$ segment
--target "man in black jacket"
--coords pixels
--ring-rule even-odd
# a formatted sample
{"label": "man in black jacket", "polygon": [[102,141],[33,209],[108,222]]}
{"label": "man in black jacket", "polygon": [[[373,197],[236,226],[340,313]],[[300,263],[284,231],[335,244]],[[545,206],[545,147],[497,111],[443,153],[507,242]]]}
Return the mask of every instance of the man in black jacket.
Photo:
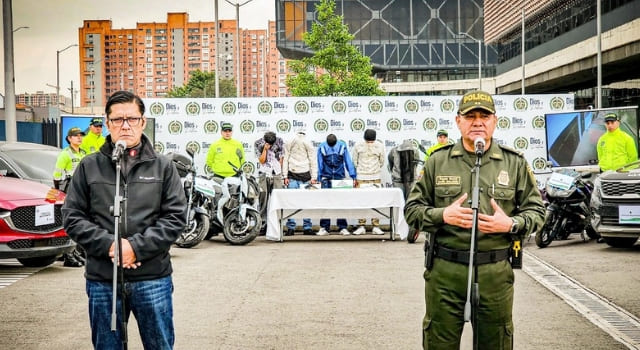
{"label": "man in black jacket", "polygon": [[[144,349],[172,349],[175,339],[173,323],[172,280],[172,269],[169,252],[170,247],[185,226],[186,201],[177,170],[169,159],[155,153],[153,145],[143,133],[146,123],[144,103],[138,96],[126,91],[118,91],[111,96],[105,105],[106,123],[110,133],[100,151],[85,157],[76,170],[62,210],[65,230],[71,238],[86,250],[86,288],[89,300],[89,315],[94,349],[120,349],[122,345],[121,314],[128,318],[130,311],[135,315]],[[114,248],[114,217],[110,209],[114,202],[116,175],[116,165],[112,158],[114,148],[118,141],[126,141],[126,148],[120,161],[122,174],[119,192],[125,199],[122,203],[119,230],[124,286],[126,295],[124,309],[122,296],[118,292],[117,309],[117,332],[111,332],[111,312]]]}

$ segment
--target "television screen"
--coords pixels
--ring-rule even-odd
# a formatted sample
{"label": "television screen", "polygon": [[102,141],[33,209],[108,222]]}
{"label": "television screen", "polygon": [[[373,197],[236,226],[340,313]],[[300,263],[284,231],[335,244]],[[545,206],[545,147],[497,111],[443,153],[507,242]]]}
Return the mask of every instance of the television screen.
{"label": "television screen", "polygon": [[547,160],[555,167],[569,167],[594,165],[598,164],[596,145],[600,136],[606,132],[604,117],[607,113],[615,112],[620,119],[620,129],[632,136],[636,143],[637,149],[638,131],[637,107],[622,107],[618,108],[599,109],[545,114]]}
{"label": "television screen", "polygon": [[[66,140],[67,133],[70,128],[74,127],[78,127],[83,130],[85,134],[89,132],[89,123],[94,116],[87,116],[65,115],[61,115],[61,125],[60,129],[61,133],[60,141],[61,139],[61,148],[64,148],[68,146],[68,142]],[[143,132],[150,140],[152,145],[156,144],[155,143],[155,119],[147,117],[147,123]],[[103,128],[102,133],[105,137],[109,134],[109,132],[105,125]]]}

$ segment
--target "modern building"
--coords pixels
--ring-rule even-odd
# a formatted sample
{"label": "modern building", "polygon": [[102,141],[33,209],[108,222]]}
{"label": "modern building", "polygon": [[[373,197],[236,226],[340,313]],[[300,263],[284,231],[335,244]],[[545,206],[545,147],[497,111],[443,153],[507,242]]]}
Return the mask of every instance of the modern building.
{"label": "modern building", "polygon": [[217,66],[219,79],[231,79],[235,82],[240,76],[240,96],[277,96],[286,94],[276,88],[269,90],[270,81],[277,81],[277,77],[269,77],[268,72],[279,71],[282,59],[275,47],[274,30],[249,30],[237,28],[235,20],[219,20],[217,49],[214,22],[189,22],[188,13],[167,13],[167,22],[137,23],[136,28],[124,29],[113,29],[111,20],[85,20],[82,27],[78,29],[80,51],[80,105],[85,106],[103,106],[108,96],[118,90],[130,90],[143,97],[164,97],[170,89],[187,84],[191,71],[214,72]]}
{"label": "modern building", "polygon": [[[466,0],[449,1],[395,0],[336,0],[336,14],[343,16],[343,20],[355,38],[352,43],[371,59],[375,76],[384,84],[410,87],[408,91],[386,91],[394,93],[421,94],[459,93],[478,86],[483,81],[479,80],[479,68],[483,78],[494,77],[497,60],[497,52],[493,47],[484,45],[484,14],[482,1]],[[276,0],[276,22],[277,46],[286,58],[298,59],[312,53],[302,40],[302,34],[310,29],[317,16],[318,0]],[[441,81],[461,80],[457,84],[442,88]]]}

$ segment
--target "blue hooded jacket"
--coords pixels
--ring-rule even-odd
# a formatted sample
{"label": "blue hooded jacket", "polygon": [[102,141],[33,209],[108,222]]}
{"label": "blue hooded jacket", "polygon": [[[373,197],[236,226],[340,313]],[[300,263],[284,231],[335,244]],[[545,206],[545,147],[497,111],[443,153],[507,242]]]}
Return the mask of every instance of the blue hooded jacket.
{"label": "blue hooded jacket", "polygon": [[352,180],[356,178],[356,171],[349,153],[345,142],[339,139],[333,147],[329,146],[327,142],[323,142],[319,147],[317,152],[318,170],[318,181],[320,181],[324,178],[334,180],[341,180],[345,178],[345,166]]}

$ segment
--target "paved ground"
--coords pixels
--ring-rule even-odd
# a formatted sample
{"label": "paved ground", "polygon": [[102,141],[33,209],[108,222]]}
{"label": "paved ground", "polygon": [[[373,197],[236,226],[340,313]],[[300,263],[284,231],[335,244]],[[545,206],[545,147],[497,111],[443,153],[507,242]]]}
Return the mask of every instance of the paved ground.
{"label": "paved ground", "polygon": [[[423,257],[421,241],[411,246],[404,241],[389,241],[378,236],[352,237],[313,237],[295,236],[282,243],[270,242],[261,237],[247,246],[229,246],[220,239],[205,242],[193,249],[173,249],[175,296],[176,349],[421,349],[421,320],[424,310],[422,268]],[[58,263],[0,290],[0,349],[91,349],[88,323],[82,270],[63,267]],[[515,349],[624,349],[619,344],[521,271],[516,271]],[[130,349],[141,349],[134,320],[129,325]],[[471,332],[465,332],[463,349],[471,349],[470,341]]]}

